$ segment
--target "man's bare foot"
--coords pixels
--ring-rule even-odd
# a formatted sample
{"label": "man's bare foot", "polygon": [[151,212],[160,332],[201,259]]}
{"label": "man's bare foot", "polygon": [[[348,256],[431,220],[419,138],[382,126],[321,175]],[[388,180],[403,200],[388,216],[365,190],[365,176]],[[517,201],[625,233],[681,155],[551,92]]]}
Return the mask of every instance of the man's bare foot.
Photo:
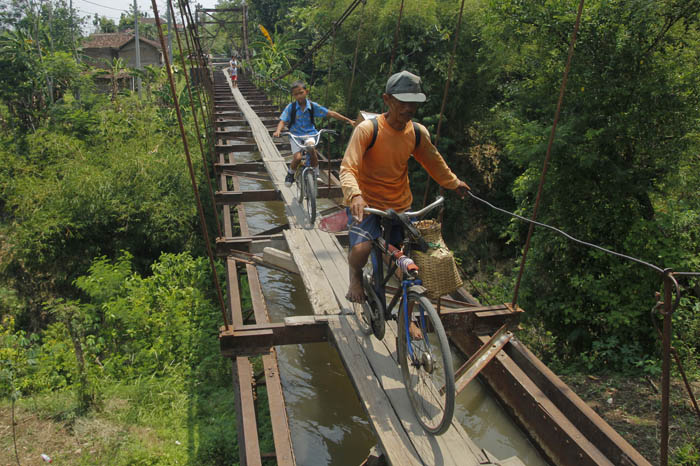
{"label": "man's bare foot", "polygon": [[412,340],[422,340],[423,338],[423,334],[421,330],[416,324],[415,322],[411,321],[409,328],[409,333],[411,337]]}
{"label": "man's bare foot", "polygon": [[356,277],[351,273],[349,287],[346,297],[350,302],[359,303],[363,303],[366,299],[363,288],[361,277]]}

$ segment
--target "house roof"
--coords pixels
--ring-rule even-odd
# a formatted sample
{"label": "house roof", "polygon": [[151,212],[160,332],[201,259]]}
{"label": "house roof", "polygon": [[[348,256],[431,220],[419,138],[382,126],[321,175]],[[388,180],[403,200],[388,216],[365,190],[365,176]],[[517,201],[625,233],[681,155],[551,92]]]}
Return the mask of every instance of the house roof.
{"label": "house roof", "polygon": [[[110,48],[118,50],[134,39],[135,37],[133,33],[103,33],[99,34],[92,34],[83,45],[83,49],[92,48]],[[161,48],[159,43],[146,38],[140,37],[138,41],[146,43],[158,49]]]}
{"label": "house roof", "polygon": [[126,33],[100,33],[98,34],[92,34],[83,45],[83,48],[111,48],[118,49],[132,38],[134,34]]}

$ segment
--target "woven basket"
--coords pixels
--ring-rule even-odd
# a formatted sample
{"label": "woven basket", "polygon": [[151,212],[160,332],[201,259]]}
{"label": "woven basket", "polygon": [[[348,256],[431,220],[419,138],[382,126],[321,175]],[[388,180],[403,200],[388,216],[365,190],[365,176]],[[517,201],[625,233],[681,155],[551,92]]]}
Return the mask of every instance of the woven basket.
{"label": "woven basket", "polygon": [[413,250],[412,256],[419,269],[419,277],[427,291],[427,296],[433,300],[455,290],[463,284],[456,266],[453,254],[446,246],[441,236],[441,224],[433,220],[423,220],[414,224],[431,247],[425,253]]}

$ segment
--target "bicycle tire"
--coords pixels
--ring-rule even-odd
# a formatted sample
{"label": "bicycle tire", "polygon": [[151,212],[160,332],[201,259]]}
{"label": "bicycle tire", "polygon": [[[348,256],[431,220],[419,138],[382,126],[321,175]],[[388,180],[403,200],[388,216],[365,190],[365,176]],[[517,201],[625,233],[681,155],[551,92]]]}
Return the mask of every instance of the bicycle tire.
{"label": "bicycle tire", "polygon": [[370,317],[370,323],[371,331],[378,340],[383,340],[386,330],[385,315],[384,308],[385,304],[381,302],[381,298],[378,296],[374,286],[374,277],[370,274],[363,275],[363,284],[367,298],[367,304],[370,306],[372,314]]}
{"label": "bicycle tire", "polygon": [[311,225],[314,225],[316,217],[316,179],[314,169],[307,169],[303,172],[305,196],[304,205]]}
{"label": "bicycle tire", "polygon": [[[439,435],[445,432],[451,424],[454,412],[456,394],[455,389],[454,370],[448,340],[439,317],[432,304],[428,298],[418,293],[408,291],[408,308],[412,310],[413,315],[419,314],[418,323],[423,339],[419,340],[412,340],[411,345],[415,360],[408,354],[403,302],[398,315],[398,337],[397,352],[408,397],[417,419],[425,431],[434,435]],[[443,393],[439,392],[443,384],[445,388]]]}
{"label": "bicycle tire", "polygon": [[304,186],[303,173],[303,167],[299,167],[295,174],[295,182],[297,189],[297,198],[300,205],[303,206],[304,196],[305,190]]}
{"label": "bicycle tire", "polygon": [[367,297],[365,301],[361,303],[352,303],[357,321],[361,331],[365,335],[369,335],[373,333],[372,316],[372,310],[370,302],[370,297],[367,293],[368,282],[370,279],[370,274],[371,268],[366,265],[363,269],[362,274],[363,288]]}

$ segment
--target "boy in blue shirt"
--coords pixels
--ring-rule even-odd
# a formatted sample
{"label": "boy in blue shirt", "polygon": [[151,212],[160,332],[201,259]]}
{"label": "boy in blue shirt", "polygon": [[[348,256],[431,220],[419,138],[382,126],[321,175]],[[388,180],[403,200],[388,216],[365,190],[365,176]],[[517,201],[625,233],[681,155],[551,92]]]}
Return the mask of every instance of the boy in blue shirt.
{"label": "boy in blue shirt", "polygon": [[[295,101],[286,106],[280,117],[280,120],[273,136],[278,138],[285,124],[289,125],[289,132],[296,136],[316,135],[317,131],[314,124],[313,118],[327,116],[347,123],[354,126],[354,121],[334,111],[328,109],[318,104],[307,99],[308,91],[304,82],[299,80],[293,83],[290,88],[292,96]],[[294,155],[285,178],[285,184],[288,188],[294,183],[294,174],[301,161],[301,148],[292,137],[290,139],[291,151]],[[315,168],[318,164],[318,159],[315,150],[311,154],[311,165]]]}

